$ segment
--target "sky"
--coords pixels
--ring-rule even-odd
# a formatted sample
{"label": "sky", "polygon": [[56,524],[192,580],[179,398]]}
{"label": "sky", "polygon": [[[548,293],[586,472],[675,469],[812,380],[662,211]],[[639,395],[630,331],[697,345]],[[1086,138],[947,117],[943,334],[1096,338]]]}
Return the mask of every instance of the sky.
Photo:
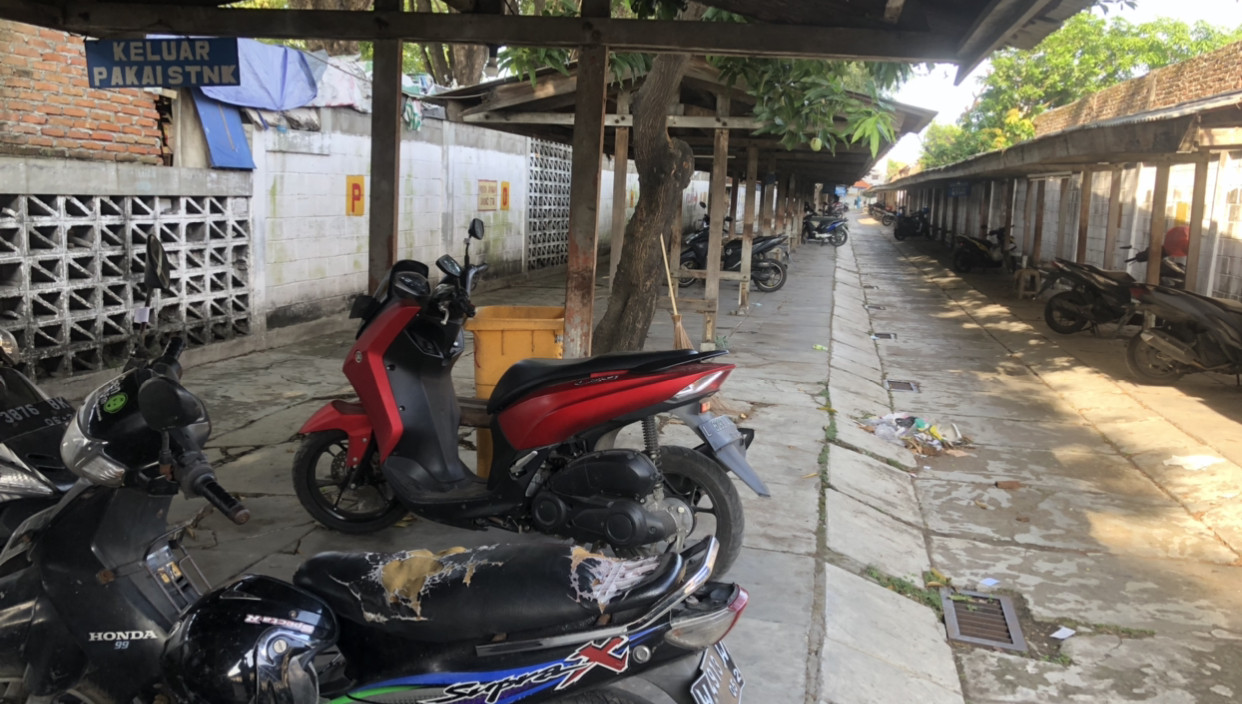
{"label": "sky", "polygon": [[[907,82],[893,97],[901,102],[938,111],[936,122],[955,123],[960,115],[970,106],[979,90],[979,78],[987,74],[990,65],[986,61],[958,86],[953,85],[957,68],[950,65],[939,65]],[[1135,9],[1111,9],[1108,17],[1121,16],[1134,23],[1142,23],[1161,17],[1169,17],[1189,23],[1204,20],[1217,26],[1236,27],[1242,25],[1242,0],[1137,0]],[[913,163],[921,152],[920,136],[906,135],[896,144],[887,158],[906,163]],[[881,174],[884,166],[881,162]]]}

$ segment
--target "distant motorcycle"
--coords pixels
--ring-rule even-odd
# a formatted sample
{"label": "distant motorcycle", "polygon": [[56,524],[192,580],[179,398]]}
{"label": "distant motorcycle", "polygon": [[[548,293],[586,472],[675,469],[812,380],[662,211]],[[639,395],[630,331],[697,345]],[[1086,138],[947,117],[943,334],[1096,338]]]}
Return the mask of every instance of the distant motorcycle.
{"label": "distant motorcycle", "polygon": [[847,222],[844,217],[816,215],[813,209],[808,204],[803,207],[805,213],[801,231],[802,242],[814,241],[820,244],[830,244],[836,247],[843,245],[848,239],[849,232]]}
{"label": "distant motorcycle", "polygon": [[[1071,284],[1070,290],[1060,292],[1049,298],[1045,306],[1045,320],[1051,329],[1062,334],[1073,334],[1089,327],[1094,328],[1103,323],[1115,323],[1119,328],[1132,320],[1136,307],[1131,295],[1131,287],[1137,280],[1125,270],[1107,270],[1088,264],[1081,264],[1056,257],[1051,273],[1045,278],[1037,298],[1060,282],[1065,281]],[[1161,285],[1178,288],[1184,285],[1184,269],[1166,254],[1161,263]],[[1148,253],[1146,249],[1126,260],[1126,263],[1147,261]]]}
{"label": "distant motorcycle", "polygon": [[929,239],[932,239],[929,216],[929,208],[918,209],[913,215],[906,215],[904,209],[899,209],[894,230],[894,236],[899,242],[909,237],[916,237],[921,235]]}
{"label": "distant motorcycle", "polygon": [[983,237],[975,237],[957,236],[957,248],[952,261],[952,268],[959,273],[968,273],[976,268],[1003,268],[1009,272],[1016,271],[1016,261],[1013,252],[1016,248],[1012,245],[1006,248],[1005,226],[987,232]]}
{"label": "distant motorcycle", "polygon": [[[751,279],[758,291],[769,292],[778,290],[785,284],[787,277],[787,266],[776,257],[788,258],[781,246],[789,239],[784,235],[754,237],[751,252]],[[705,229],[686,237],[680,259],[681,268],[692,270],[706,270],[709,236]],[[741,271],[742,243],[739,238],[723,243],[721,271]],[[700,278],[693,276],[678,276],[678,286],[684,288],[692,285]]]}
{"label": "distant motorcycle", "polygon": [[1136,283],[1131,285],[1131,294],[1138,302],[1138,311],[1145,314],[1144,328],[1128,342],[1126,354],[1127,366],[1133,375],[1142,383],[1165,385],[1174,383],[1185,374],[1197,372],[1242,373],[1242,303],[1231,299],[1215,298],[1159,285]]}
{"label": "distant motorcycle", "polygon": [[889,226],[893,224],[896,219],[897,215],[896,211],[891,210],[879,203],[875,203],[870,206],[870,215],[875,219],[879,220],[883,226]]}

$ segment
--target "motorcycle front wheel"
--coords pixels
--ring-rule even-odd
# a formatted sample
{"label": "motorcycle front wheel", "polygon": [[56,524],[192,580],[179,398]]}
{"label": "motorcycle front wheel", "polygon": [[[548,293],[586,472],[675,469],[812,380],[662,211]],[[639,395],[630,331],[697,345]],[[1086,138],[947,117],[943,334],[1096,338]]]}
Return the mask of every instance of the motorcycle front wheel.
{"label": "motorcycle front wheel", "polygon": [[[677,281],[679,288],[686,288],[693,285],[698,279],[693,276],[678,275]],[[694,268],[688,266],[684,268]]]}
{"label": "motorcycle front wheel", "polygon": [[407,514],[407,510],[392,493],[378,472],[360,466],[352,470],[346,466],[349,439],[343,431],[322,431],[305,436],[295,457],[292,472],[294,487],[301,504],[314,519],[326,527],[343,533],[360,534],[375,532],[395,524]]}
{"label": "motorcycle front wheel", "polygon": [[835,232],[834,232],[832,236],[827,242],[835,247],[839,247],[846,243],[848,236],[848,231],[842,228]]}
{"label": "motorcycle front wheel", "polygon": [[965,249],[959,249],[955,254],[953,258],[952,265],[953,270],[958,273],[963,274],[969,273],[973,269],[974,259],[971,253]]}
{"label": "motorcycle front wheel", "polygon": [[1126,357],[1127,366],[1132,375],[1141,383],[1152,385],[1169,385],[1174,383],[1184,374],[1183,367],[1179,364],[1143,341],[1140,335],[1134,335],[1127,344]]}
{"label": "motorcycle front wheel", "polygon": [[888,215],[884,215],[881,220],[881,224],[884,226],[889,226],[893,224],[894,220],[894,216]]}
{"label": "motorcycle front wheel", "polygon": [[763,266],[756,268],[752,276],[756,289],[763,292],[773,292],[782,288],[787,279],[787,271],[786,267],[777,262],[764,262]]}
{"label": "motorcycle front wheel", "polygon": [[1074,291],[1063,291],[1051,297],[1045,305],[1044,317],[1047,324],[1055,332],[1066,335],[1077,333],[1086,328],[1091,321],[1083,317],[1075,308],[1088,304],[1080,294]]}

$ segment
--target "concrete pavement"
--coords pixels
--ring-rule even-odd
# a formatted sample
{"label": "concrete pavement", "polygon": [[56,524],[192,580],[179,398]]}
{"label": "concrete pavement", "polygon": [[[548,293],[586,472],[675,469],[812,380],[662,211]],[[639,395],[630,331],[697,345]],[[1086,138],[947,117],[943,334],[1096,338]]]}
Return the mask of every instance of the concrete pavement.
{"label": "concrete pavement", "polygon": [[[939,265],[932,242],[894,243],[888,230],[863,219],[844,248],[804,247],[794,254],[788,285],[773,294],[752,293],[749,315],[720,315],[720,333],[738,367],[723,388],[728,409],[758,434],[748,456],[774,494],[761,500],[739,483],[748,521],[742,555],[728,576],[751,591],[751,603],[728,643],[747,678],[746,701],[850,704],[1087,701],[1223,702],[1242,690],[1242,596],[1238,555],[1242,512],[1234,507],[1242,482],[1242,437],[1237,424],[1242,394],[1214,379],[1193,379],[1175,389],[1138,388],[1126,380],[1116,340],[1056,336],[1037,324],[1038,305],[1006,299],[998,276],[957,277]],[[500,532],[467,532],[418,521],[368,536],[342,536],[315,526],[296,501],[289,477],[298,426],[326,400],[352,395],[339,369],[353,337],[348,324],[335,319],[313,341],[191,367],[184,382],[206,400],[216,425],[212,449],[222,483],[244,495],[254,518],[240,529],[204,511],[190,540],[197,560],[214,581],[248,570],[287,578],[301,561],[319,551],[432,548],[540,538]],[[968,589],[989,576],[1021,603],[1028,637],[1039,645],[1034,658],[949,644],[936,610],[896,592],[919,588],[933,568]],[[853,418],[896,409],[957,425],[976,442],[964,456],[917,457],[858,428]],[[562,279],[551,275],[478,295],[479,304],[556,305],[563,295]],[[1226,460],[1199,472],[1163,464],[1170,455],[1209,454]],[[670,347],[673,332],[666,311],[657,311],[647,348]],[[453,375],[462,394],[472,389],[471,349]],[[1058,650],[1045,636],[1061,624],[1080,631]],[[887,391],[884,379],[916,380],[918,393]],[[663,440],[685,444],[687,429],[669,423]],[[178,502],[177,515],[190,518],[202,511],[202,502]],[[697,337],[702,321],[688,314],[686,328]],[[736,287],[726,282],[721,297],[735,301]],[[895,332],[893,341],[872,339],[872,332]],[[602,312],[607,290],[598,288],[597,313]]]}

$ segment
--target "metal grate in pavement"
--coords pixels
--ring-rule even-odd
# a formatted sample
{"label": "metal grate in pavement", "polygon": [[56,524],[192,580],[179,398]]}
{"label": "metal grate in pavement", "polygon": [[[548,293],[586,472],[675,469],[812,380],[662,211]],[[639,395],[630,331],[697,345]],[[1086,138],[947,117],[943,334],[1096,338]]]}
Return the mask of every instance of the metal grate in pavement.
{"label": "metal grate in pavement", "polygon": [[898,337],[896,333],[886,332],[877,332],[872,334],[873,338],[880,340],[894,340]]}
{"label": "metal grate in pavement", "polygon": [[893,380],[885,380],[885,388],[891,391],[919,392],[919,387],[916,382],[905,380]]}
{"label": "metal grate in pavement", "polygon": [[950,640],[979,645],[983,645],[1024,652],[1027,648],[1012,599],[1007,596],[992,595],[966,591],[953,592],[945,587],[940,590],[948,636]]}
{"label": "metal grate in pavement", "polygon": [[885,306],[881,305],[871,304],[864,304],[864,308],[871,310],[886,310]]}

